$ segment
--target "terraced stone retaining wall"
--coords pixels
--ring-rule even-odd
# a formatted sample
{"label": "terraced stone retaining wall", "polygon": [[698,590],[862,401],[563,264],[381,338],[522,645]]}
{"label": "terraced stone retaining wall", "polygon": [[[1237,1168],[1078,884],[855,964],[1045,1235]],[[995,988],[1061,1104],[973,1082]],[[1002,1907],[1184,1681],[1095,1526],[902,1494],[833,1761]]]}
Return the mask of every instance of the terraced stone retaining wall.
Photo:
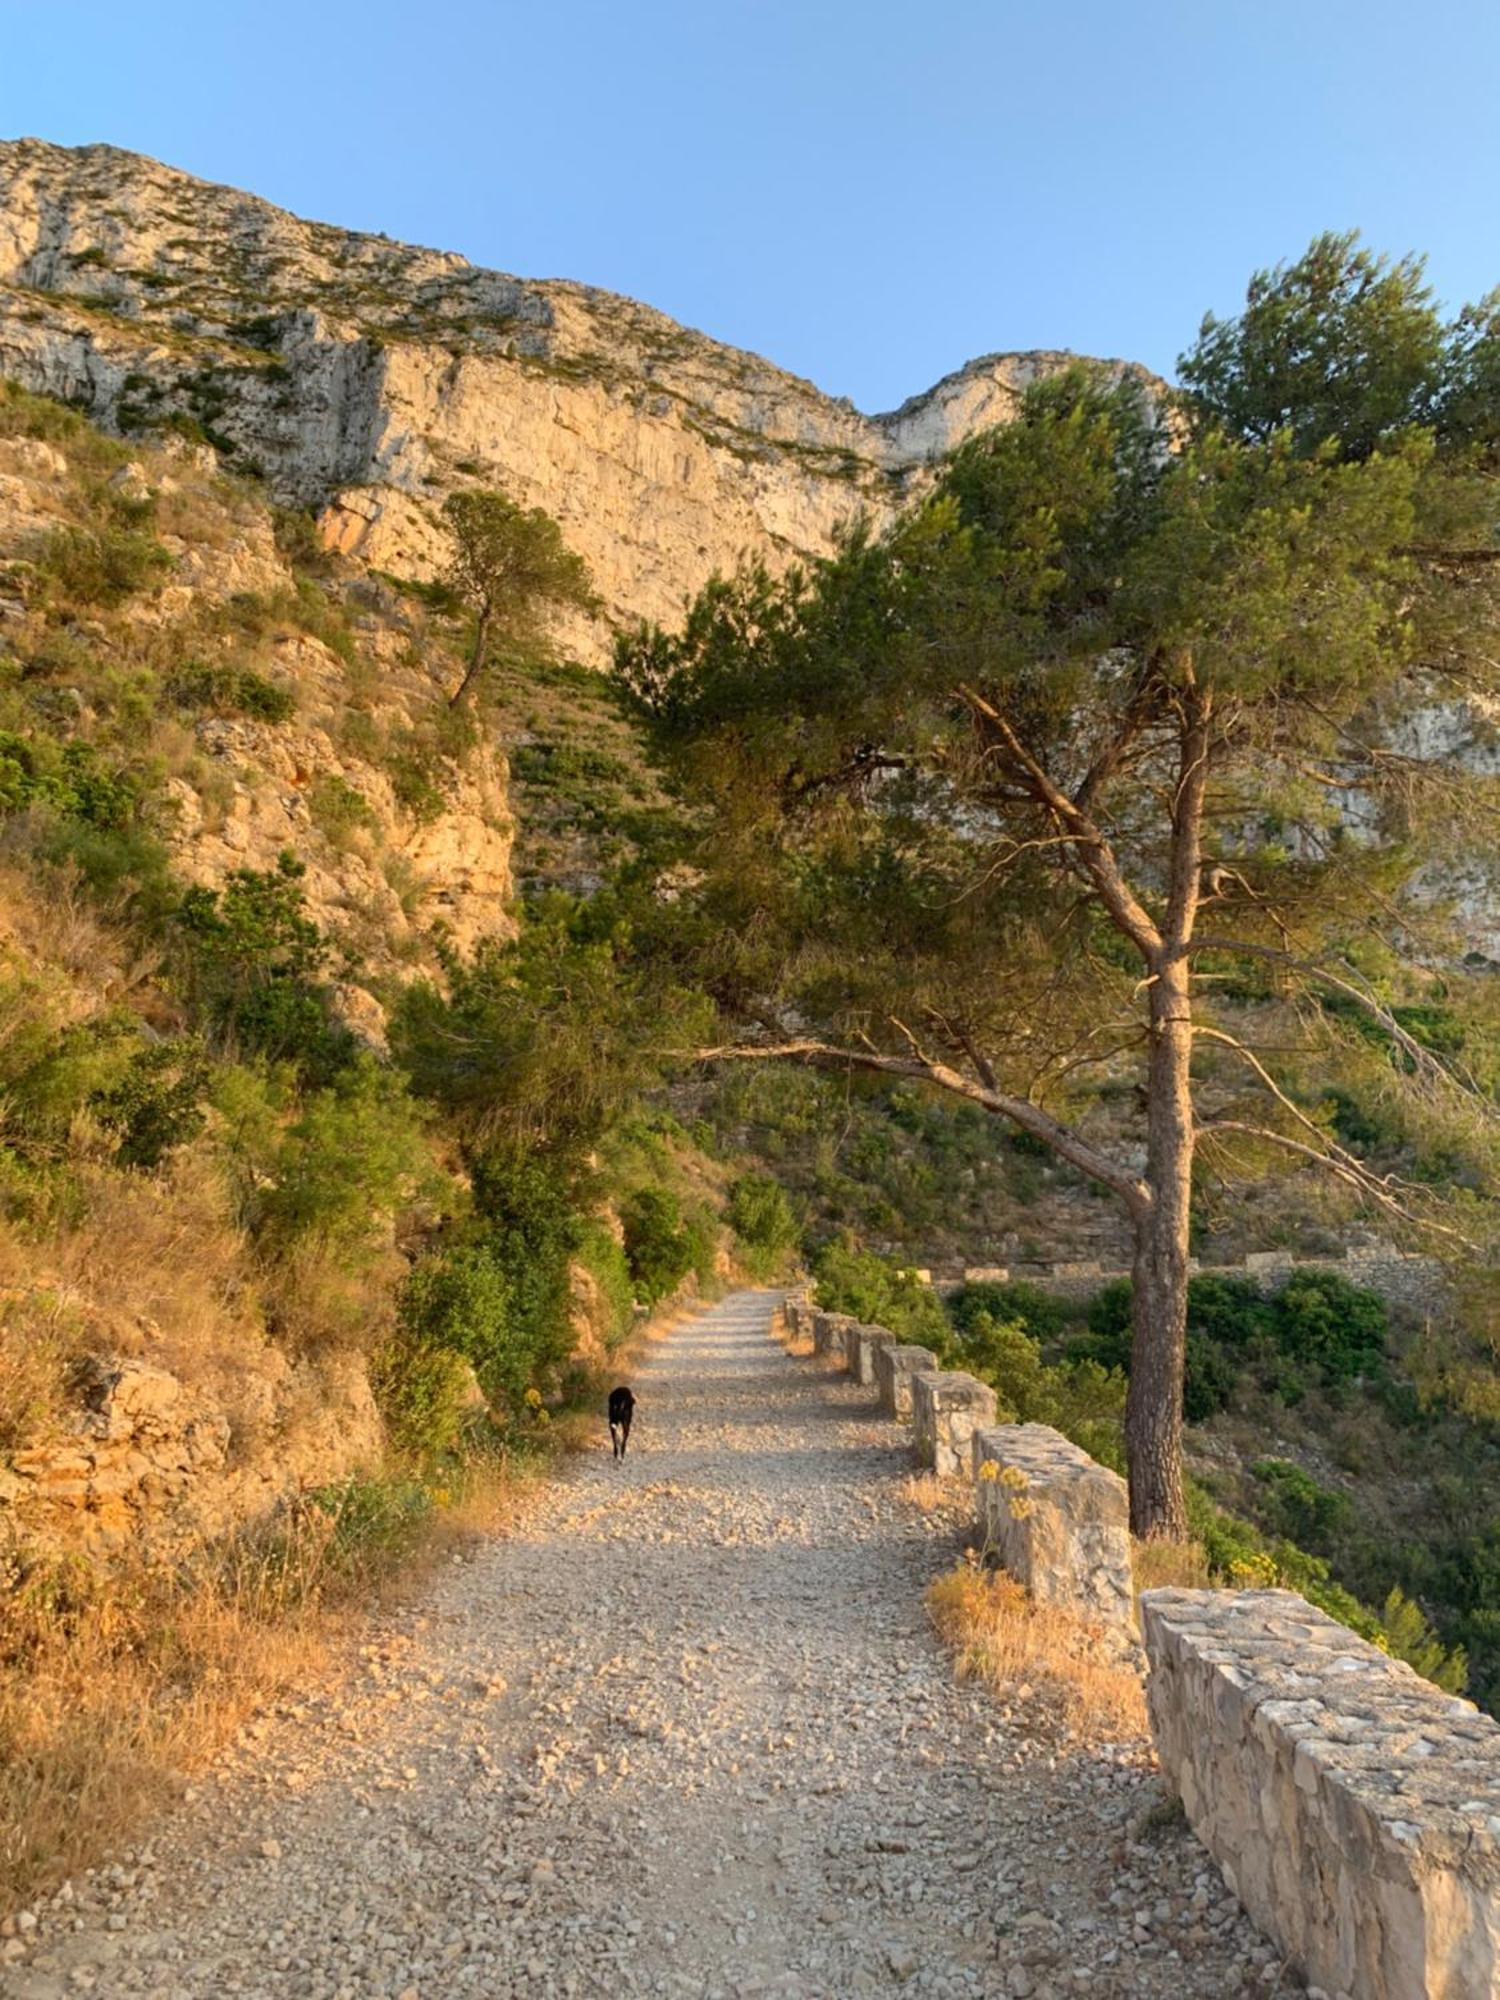
{"label": "terraced stone retaining wall", "polygon": [[[1293,1275],[1308,1271],[1338,1275],[1356,1286],[1376,1292],[1390,1304],[1417,1312],[1433,1310],[1443,1302],[1447,1292],[1443,1268],[1437,1260],[1419,1255],[1407,1255],[1385,1246],[1353,1247],[1340,1257],[1297,1257],[1278,1251],[1251,1253],[1238,1262],[1212,1265],[1190,1260],[1190,1272],[1249,1279],[1265,1293],[1278,1292]],[[976,1266],[934,1278],[935,1289],[949,1292],[964,1283],[1022,1281],[1036,1286],[1068,1304],[1086,1303],[1108,1283],[1131,1277],[1129,1268],[1092,1261]]]}

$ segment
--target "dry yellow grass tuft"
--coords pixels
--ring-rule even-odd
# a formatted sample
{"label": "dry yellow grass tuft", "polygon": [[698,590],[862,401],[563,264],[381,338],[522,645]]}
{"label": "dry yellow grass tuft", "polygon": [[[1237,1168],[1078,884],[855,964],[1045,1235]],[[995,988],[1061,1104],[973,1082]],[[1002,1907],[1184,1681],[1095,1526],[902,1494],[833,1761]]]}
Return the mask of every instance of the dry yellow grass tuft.
{"label": "dry yellow grass tuft", "polygon": [[950,1494],[950,1490],[932,1471],[908,1475],[902,1485],[902,1497],[909,1503],[925,1513],[934,1513]]}
{"label": "dry yellow grass tuft", "polygon": [[814,1352],[814,1345],[811,1335],[800,1335],[793,1332],[790,1322],[784,1313],[777,1313],[772,1322],[772,1331],[787,1354],[793,1358],[810,1358]]}
{"label": "dry yellow grass tuft", "polygon": [[1023,1685],[1042,1691],[1055,1703],[1068,1727],[1080,1734],[1120,1739],[1144,1735],[1148,1725],[1140,1676],[1111,1658],[1101,1634],[1093,1627],[1036,1603],[1020,1584],[1007,1575],[964,1564],[938,1578],[927,1590],[927,1607],[937,1633],[954,1652],[959,1677],[980,1677],[998,1693],[1013,1694]]}
{"label": "dry yellow grass tuft", "polygon": [[1210,1587],[1211,1581],[1206,1553],[1200,1543],[1157,1540],[1143,1541],[1132,1537],[1132,1566],[1136,1593],[1151,1589],[1167,1587],[1191,1589]]}
{"label": "dry yellow grass tuft", "polygon": [[541,1484],[548,1460],[536,1457],[517,1464],[486,1463],[456,1478],[453,1489],[434,1496],[399,1480],[358,1485],[299,1504],[269,1530],[168,1566],[92,1566],[78,1556],[26,1567],[0,1547],[0,1586],[7,1590],[0,1640],[0,1911],[12,1908],[121,1843],[228,1743],[254,1712],[321,1668],[357,1631],[372,1608],[415,1582],[456,1544],[506,1530]]}

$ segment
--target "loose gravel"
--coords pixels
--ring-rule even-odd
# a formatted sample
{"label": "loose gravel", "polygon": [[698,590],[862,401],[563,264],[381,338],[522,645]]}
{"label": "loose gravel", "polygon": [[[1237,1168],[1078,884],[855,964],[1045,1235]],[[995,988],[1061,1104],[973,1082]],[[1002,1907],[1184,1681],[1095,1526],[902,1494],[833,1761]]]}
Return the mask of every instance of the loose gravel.
{"label": "loose gravel", "polygon": [[447,1996],[793,1996],[908,1995],[1183,2000],[1294,1989],[1205,1854],[1165,1807],[1147,1745],[1070,1742],[1041,1696],[1023,1688],[1007,1701],[957,1681],[921,1610],[924,1585],[957,1555],[952,1512],[912,1503],[903,1433],[873,1414],[866,1391],[785,1355],[769,1336],[771,1295],[744,1292],[697,1316],[641,1363],[630,1457],[616,1466],[604,1434],[513,1531],[447,1568],[418,1610],[390,1615],[370,1633],[357,1670],[262,1719],[149,1846],[81,1879],[7,1929],[0,1990],[18,2000],[65,2000],[80,1992],[177,2000],[447,2000]]}

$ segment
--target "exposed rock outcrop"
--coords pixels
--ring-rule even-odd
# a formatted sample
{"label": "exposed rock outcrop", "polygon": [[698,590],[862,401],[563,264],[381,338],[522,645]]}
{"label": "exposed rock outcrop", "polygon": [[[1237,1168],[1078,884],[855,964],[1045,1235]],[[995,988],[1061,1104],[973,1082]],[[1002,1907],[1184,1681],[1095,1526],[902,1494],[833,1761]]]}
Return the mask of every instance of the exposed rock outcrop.
{"label": "exposed rock outcrop", "polygon": [[[546,507],[590,566],[609,621],[676,618],[685,597],[748,550],[775,562],[828,551],[838,530],[861,512],[883,521],[937,453],[1012,414],[1026,385],[1072,358],[1058,353],[983,356],[886,416],[868,417],[754,355],[720,344],[628,299],[571,282],[524,280],[471,266],[464,258],[301,220],[264,202],[105,145],[68,149],[28,139],[0,146],[0,374],[75,402],[113,427],[195,426],[241,465],[262,471],[280,500],[322,508],[329,541],[380,566],[423,574],[442,552],[437,511],[446,492],[465,483],[499,484],[521,503]],[[580,628],[567,635],[582,653],[599,652],[605,634]]]}
{"label": "exposed rock outcrop", "polygon": [[383,1434],[362,1359],[353,1353],[294,1363],[270,1345],[256,1356],[254,1382],[241,1385],[241,1404],[252,1409],[253,1423],[237,1425],[211,1394],[166,1370],[132,1358],[92,1361],[84,1388],[84,1408],[69,1420],[63,1434],[42,1439],[0,1463],[0,1533],[10,1526],[54,1545],[106,1550],[124,1547],[159,1558],[260,1519],[299,1488],[320,1486],[379,1463]]}

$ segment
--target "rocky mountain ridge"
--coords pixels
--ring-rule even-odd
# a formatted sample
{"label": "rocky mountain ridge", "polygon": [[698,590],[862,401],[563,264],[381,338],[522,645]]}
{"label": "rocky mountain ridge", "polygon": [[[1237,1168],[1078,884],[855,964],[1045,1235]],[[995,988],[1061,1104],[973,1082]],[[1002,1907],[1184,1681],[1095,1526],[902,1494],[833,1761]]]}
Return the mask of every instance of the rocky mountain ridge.
{"label": "rocky mountain ridge", "polygon": [[[1063,353],[992,354],[971,362],[888,415],[869,417],[755,355],[713,341],[632,300],[564,280],[529,281],[472,266],[462,257],[302,220],[263,201],[106,145],[68,149],[25,138],[0,145],[0,375],[74,403],[107,427],[128,432],[174,428],[211,442],[231,465],[263,474],[278,501],[318,509],[329,543],[376,566],[422,575],[441,557],[438,510],[447,492],[466,483],[492,484],[553,514],[592,570],[609,625],[637,618],[671,620],[708,576],[753,551],[775,564],[828,551],[839,529],[862,512],[881,522],[920,485],[930,461],[977,431],[1009,418],[1027,384],[1072,359]],[[607,631],[579,629],[566,635],[583,655],[599,655]]]}

